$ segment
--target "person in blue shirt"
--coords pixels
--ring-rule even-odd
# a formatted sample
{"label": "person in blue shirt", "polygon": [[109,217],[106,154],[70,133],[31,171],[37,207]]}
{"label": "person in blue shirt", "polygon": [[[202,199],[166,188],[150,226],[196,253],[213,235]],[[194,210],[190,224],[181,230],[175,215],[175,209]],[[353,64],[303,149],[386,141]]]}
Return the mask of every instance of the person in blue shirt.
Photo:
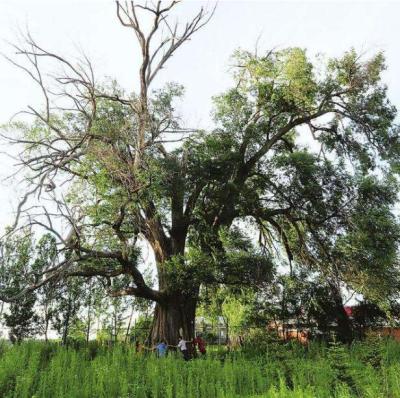
{"label": "person in blue shirt", "polygon": [[165,357],[167,353],[168,346],[165,340],[163,339],[157,344],[156,348],[157,356],[161,358],[161,357]]}

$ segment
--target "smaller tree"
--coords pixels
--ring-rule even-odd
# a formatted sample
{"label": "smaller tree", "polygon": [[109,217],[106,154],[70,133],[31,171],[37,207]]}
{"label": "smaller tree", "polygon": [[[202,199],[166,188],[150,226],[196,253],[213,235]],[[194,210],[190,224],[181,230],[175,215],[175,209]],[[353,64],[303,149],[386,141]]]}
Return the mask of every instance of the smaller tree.
{"label": "smaller tree", "polygon": [[24,339],[36,334],[37,330],[37,325],[39,318],[35,312],[34,307],[36,300],[36,295],[33,293],[29,293],[19,301],[15,302],[10,305],[10,314],[4,314],[5,322],[6,326],[10,328],[9,335],[11,342],[20,342]]}
{"label": "smaller tree", "polygon": [[52,321],[52,325],[61,336],[63,345],[67,344],[71,326],[79,321],[79,316],[78,318],[79,311],[82,305],[83,297],[83,285],[81,280],[73,278],[74,279],[69,279],[65,282],[57,286],[57,295],[58,297],[55,308],[55,315]]}
{"label": "smaller tree", "polygon": [[130,329],[130,336],[133,341],[138,342],[146,342],[148,341],[150,330],[151,332],[152,318],[150,317],[142,314],[141,313],[135,321],[134,321],[133,325]]}
{"label": "smaller tree", "polygon": [[[0,275],[1,283],[9,295],[16,295],[22,291],[28,277],[32,278],[32,262],[31,260],[33,252],[31,234],[29,230],[24,230],[19,234],[12,237],[5,241],[1,247],[1,254],[0,258],[1,270]],[[20,342],[25,338],[29,337],[35,334],[37,330],[38,318],[34,308],[37,298],[37,292],[31,291],[23,295],[17,300],[10,303],[9,312],[4,314],[5,325],[9,328],[9,334],[11,342]]]}
{"label": "smaller tree", "polygon": [[84,319],[85,335],[85,341],[89,343],[90,335],[97,317],[98,320],[105,311],[105,297],[104,288],[98,279],[90,279],[85,282],[83,302],[83,311],[82,315]]}
{"label": "smaller tree", "polygon": [[[39,307],[39,327],[40,331],[44,336],[46,342],[48,339],[48,332],[51,322],[55,315],[55,310],[56,288],[55,282],[51,282],[40,287],[37,291],[37,304]],[[53,235],[47,233],[41,238],[36,246],[36,257],[32,268],[38,273],[43,272],[43,271],[55,266],[57,261],[57,251],[56,240]]]}
{"label": "smaller tree", "polygon": [[[340,341],[349,341],[353,336],[352,330],[353,326],[345,310],[340,288],[321,274],[300,267],[289,274],[282,274],[277,276],[271,285],[257,292],[254,296],[254,303],[250,307],[249,322],[260,327],[271,323],[276,327],[281,327],[284,333],[287,328],[296,328],[298,331],[308,329],[312,334],[317,333],[324,337],[329,337],[332,330]],[[344,326],[348,326],[349,330]]]}
{"label": "smaller tree", "polygon": [[[126,322],[129,317],[127,313],[129,307],[133,307],[132,298],[122,297],[106,297],[107,309],[107,316],[104,323],[104,327],[108,330],[110,337],[110,341],[116,343],[121,336],[125,328]],[[115,278],[111,281],[112,289],[121,289],[126,283],[126,278]]]}
{"label": "smaller tree", "polygon": [[[146,299],[138,297],[134,297],[133,299],[125,336],[125,342],[128,342],[129,336],[135,335],[135,330],[132,335],[131,327],[135,312],[138,316],[134,323],[136,329],[138,322],[142,328],[142,334],[144,335],[146,330],[148,334],[151,329],[151,317],[154,306],[152,302]],[[146,284],[152,288],[154,287],[154,281],[152,271],[149,267],[143,273]],[[146,340],[149,336],[145,336],[141,340]]]}
{"label": "smaller tree", "polygon": [[228,340],[235,335],[242,334],[248,326],[249,316],[252,312],[252,308],[254,300],[255,294],[254,290],[250,288],[234,288],[221,285],[212,289],[208,289],[201,294],[202,302],[197,311],[197,316],[202,316],[207,320],[215,324],[220,324],[221,320],[226,331],[226,339]]}

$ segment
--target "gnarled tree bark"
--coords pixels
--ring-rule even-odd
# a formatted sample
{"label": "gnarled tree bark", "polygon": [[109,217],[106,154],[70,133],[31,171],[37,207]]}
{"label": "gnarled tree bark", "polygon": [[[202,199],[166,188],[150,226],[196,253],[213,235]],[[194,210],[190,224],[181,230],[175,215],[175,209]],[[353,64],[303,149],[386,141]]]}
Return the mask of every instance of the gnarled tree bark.
{"label": "gnarled tree bark", "polygon": [[178,291],[170,294],[170,296],[164,301],[156,304],[152,328],[150,334],[150,339],[152,343],[165,339],[169,344],[176,345],[180,335],[186,340],[191,340],[194,338],[195,322],[195,315],[198,297],[198,288],[189,294],[184,294]]}

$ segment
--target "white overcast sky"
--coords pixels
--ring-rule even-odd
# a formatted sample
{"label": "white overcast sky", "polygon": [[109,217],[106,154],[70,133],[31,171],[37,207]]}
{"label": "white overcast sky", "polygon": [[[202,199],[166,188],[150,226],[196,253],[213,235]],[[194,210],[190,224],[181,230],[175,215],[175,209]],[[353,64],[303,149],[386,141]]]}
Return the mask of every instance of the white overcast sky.
{"label": "white overcast sky", "polygon": [[[369,54],[383,50],[387,59],[388,70],[385,74],[385,81],[389,87],[389,96],[395,105],[400,106],[400,2],[394,1],[220,1],[214,17],[208,26],[194,36],[192,40],[179,50],[155,82],[154,87],[160,86],[167,81],[178,81],[186,87],[186,94],[180,110],[190,127],[207,127],[210,123],[211,97],[227,88],[231,82],[229,72],[229,57],[236,48],[254,49],[258,38],[258,51],[293,46],[307,48],[310,54],[324,53],[330,56],[339,55],[351,47]],[[15,42],[18,30],[26,31],[27,26],[39,43],[51,50],[74,56],[82,49],[87,53],[93,62],[98,77],[105,75],[116,78],[128,91],[136,87],[138,53],[133,33],[119,24],[115,14],[115,5],[113,1],[11,0],[0,0],[0,53],[12,54],[6,41]],[[40,93],[24,74],[0,58],[0,124],[6,122],[14,113],[30,104],[41,103]],[[19,192],[13,184],[1,182],[0,187],[0,231],[11,219],[11,213],[17,206]],[[202,4],[212,6],[213,2],[183,1],[180,20],[195,13]],[[1,154],[0,159],[0,179],[12,172],[11,161]]]}

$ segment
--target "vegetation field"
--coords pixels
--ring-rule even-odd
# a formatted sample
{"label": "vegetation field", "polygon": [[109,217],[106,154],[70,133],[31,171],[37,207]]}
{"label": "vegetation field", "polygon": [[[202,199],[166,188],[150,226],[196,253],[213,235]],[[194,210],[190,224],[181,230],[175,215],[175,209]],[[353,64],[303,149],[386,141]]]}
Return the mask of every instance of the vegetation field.
{"label": "vegetation field", "polygon": [[270,344],[260,348],[228,353],[221,349],[210,350],[206,358],[198,358],[187,363],[173,353],[166,358],[160,359],[152,355],[135,354],[133,347],[117,346],[110,348],[92,344],[85,348],[62,347],[55,343],[28,342],[14,346],[2,345],[0,360],[0,396],[4,398],[60,397],[93,398],[129,397],[142,398],[158,398],[179,397],[183,398],[244,397],[352,397],[391,398],[400,397],[400,344],[392,341],[355,343],[349,347],[334,344],[328,346],[315,343],[306,348],[296,345],[286,345]]}

